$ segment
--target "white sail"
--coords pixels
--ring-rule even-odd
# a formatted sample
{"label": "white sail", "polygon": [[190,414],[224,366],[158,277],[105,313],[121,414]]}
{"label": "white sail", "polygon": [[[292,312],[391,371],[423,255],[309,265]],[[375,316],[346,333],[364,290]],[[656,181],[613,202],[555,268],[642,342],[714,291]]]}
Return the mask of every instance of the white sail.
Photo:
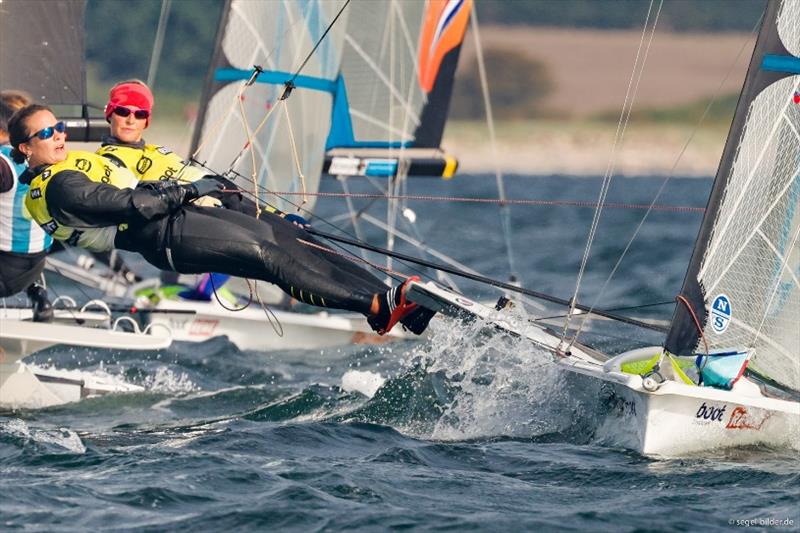
{"label": "white sail", "polygon": [[[338,73],[347,14],[345,10],[304,66],[296,81],[298,87],[286,102],[289,112],[289,122],[279,100],[284,90],[283,83],[292,79],[343,5],[345,0],[260,2],[249,0],[234,0],[226,5],[210,80],[214,87],[207,91],[207,101],[195,142],[196,159],[218,173],[226,172],[234,162],[232,177],[239,186],[255,192],[251,181],[254,174],[260,198],[285,211],[292,211],[297,198],[280,199],[264,191],[302,191],[301,171],[304,177],[306,190],[313,192],[317,190],[323,162],[325,139],[330,128],[332,96],[329,86]],[[250,78],[255,64],[265,71],[253,85],[243,90],[243,82]],[[256,131],[271,109],[277,106],[260,130]],[[252,151],[248,147],[237,161],[237,156],[252,141]],[[292,136],[297,150],[292,149]],[[314,202],[310,196],[308,208]],[[296,154],[300,169],[298,173]]]}
{"label": "white sail", "polygon": [[800,63],[800,47],[800,2],[786,1],[764,23],[774,37],[764,39],[751,64],[749,78],[756,80],[746,87],[741,100],[748,106],[737,112],[733,131],[742,116],[741,135],[729,139],[733,156],[731,166],[725,165],[728,158],[724,155],[715,186],[719,191],[719,201],[712,200],[704,227],[710,223],[707,242],[699,245],[702,261],[695,275],[690,267],[688,282],[697,282],[702,289],[707,319],[694,349],[704,352],[706,343],[710,350],[744,349],[749,353],[752,367],[776,381],[800,391],[800,217]]}

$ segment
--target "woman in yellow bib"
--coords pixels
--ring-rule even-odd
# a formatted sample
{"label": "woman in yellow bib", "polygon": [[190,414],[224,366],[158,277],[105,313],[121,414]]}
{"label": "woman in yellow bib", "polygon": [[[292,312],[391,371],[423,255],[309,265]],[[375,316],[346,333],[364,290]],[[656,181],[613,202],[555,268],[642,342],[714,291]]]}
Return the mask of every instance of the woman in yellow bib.
{"label": "woman in yellow bib", "polygon": [[[186,182],[192,182],[204,177],[214,178],[226,190],[225,194],[215,191],[195,204],[206,205],[220,205],[255,217],[257,211],[255,202],[238,192],[239,188],[230,180],[221,176],[211,175],[205,170],[195,167],[165,146],[147,143],[143,138],[144,132],[150,125],[154,103],[154,98],[148,86],[139,80],[128,80],[116,84],[109,90],[109,99],[105,107],[104,113],[110,127],[110,134],[104,138],[97,153],[118,163],[127,168],[141,181],[152,181],[175,180]],[[300,225],[305,225],[306,221],[298,215],[286,215],[273,209],[266,208],[267,212],[276,214]]]}
{"label": "woman in yellow bib", "polygon": [[108,158],[94,153],[67,151],[64,129],[48,107],[31,105],[16,112],[9,124],[13,158],[18,161],[28,159],[29,167],[20,180],[30,184],[26,205],[35,221],[54,238],[92,250],[103,251],[114,247],[139,253],[157,268],[191,274],[214,272],[261,280],[276,284],[293,297],[316,306],[344,309],[363,313],[376,333],[385,334],[400,320],[418,335],[426,328],[431,317],[406,299],[407,282],[390,289],[367,271],[357,267],[341,268],[308,232],[278,216],[258,220],[235,210],[191,205],[191,201],[219,190],[219,182],[212,178],[202,178],[190,183],[180,183],[173,180],[139,182],[130,170]]}

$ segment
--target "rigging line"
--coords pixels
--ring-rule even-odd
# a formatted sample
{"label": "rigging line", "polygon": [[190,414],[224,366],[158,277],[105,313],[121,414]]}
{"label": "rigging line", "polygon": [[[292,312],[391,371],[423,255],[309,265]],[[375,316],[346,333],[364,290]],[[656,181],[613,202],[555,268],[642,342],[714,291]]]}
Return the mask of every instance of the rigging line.
{"label": "rigging line", "polygon": [[147,78],[147,87],[153,87],[161,56],[166,28],[169,17],[172,0],[162,0],[161,10],[151,57]]}
{"label": "rigging line", "polygon": [[[444,265],[435,263],[377,247],[367,243],[363,243],[310,228],[306,230],[313,235],[359,247],[363,247],[369,250],[392,256],[396,258],[446,272],[475,281],[540,299],[561,305],[569,306],[571,301],[520,287],[483,276],[477,275]],[[666,333],[666,328],[638,320],[595,309],[590,313],[644,328]],[[576,304],[575,307],[583,311],[590,312],[588,307]]]}
{"label": "rigging line", "polygon": [[[585,271],[593,241],[595,237],[603,207],[611,182],[617,155],[617,148],[621,143],[628,124],[646,60],[652,41],[660,12],[663,5],[663,0],[659,1],[659,6],[650,31],[650,35],[640,67],[640,58],[642,54],[642,48],[647,34],[650,17],[653,7],[653,0],[651,0],[642,33],[633,68],[626,92],[625,98],[612,149],[598,200],[598,206],[595,212],[576,281],[575,289],[572,299],[572,306],[577,302],[581,282]],[[562,336],[562,342],[566,340],[570,318],[568,316]],[[577,335],[572,337],[566,351],[568,351],[576,339]]]}
{"label": "rigging line", "polygon": [[[250,196],[254,196],[261,191],[265,191],[265,194],[271,194],[278,197],[288,204],[294,206],[300,211],[302,210],[310,213],[308,210],[304,209],[299,205],[286,198],[279,195],[259,185],[254,193],[244,189],[235,191]],[[354,237],[353,235],[329,221],[326,218],[315,215],[316,219],[341,232],[350,237]],[[405,265],[411,270],[423,277],[427,279],[433,279],[423,271],[410,265]],[[233,178],[238,177],[245,179],[247,178],[234,170],[231,174]],[[214,170],[204,164],[197,162],[212,173]],[[339,248],[350,253],[347,249],[342,246],[337,244]],[[264,202],[269,206],[278,209],[272,203]]]}
{"label": "rigging line", "polygon": [[[683,145],[673,164],[651,202],[624,249],[590,307],[596,306],[604,292],[646,221],[651,211],[656,210],[656,204],[668,183],[674,175],[680,161],[715,103],[728,79],[733,72],[753,35],[757,32],[761,22],[761,17],[752,31],[749,39],[744,40],[736,56],[729,66],[727,71],[689,136]],[[704,213],[706,208],[698,208]],[[581,320],[585,321],[586,317]]]}
{"label": "rigging line", "polygon": [[477,10],[473,9],[470,17],[473,33],[481,88],[490,140],[491,151],[493,158],[496,182],[500,204],[500,215],[509,266],[510,280],[515,281],[517,272],[513,253],[510,218],[511,214],[509,205],[505,202],[506,198],[505,184],[499,162],[495,127],[483,52],[477,17]]}
{"label": "rigging line", "polygon": [[[666,305],[675,305],[674,299],[669,301],[665,301],[653,303],[630,306],[611,308],[605,311],[611,312],[626,311],[631,310],[635,310]],[[568,315],[564,314],[557,314],[559,315],[554,315],[542,317],[538,317],[533,319],[534,321],[541,320],[546,320],[558,318],[564,318]]]}
{"label": "rigging line", "polygon": [[307,63],[313,55],[330,30],[337,21],[340,16],[344,10],[349,4],[351,0],[346,0],[342,6],[337,14],[328,26],[310,52],[302,63],[298,68],[295,73],[289,81],[289,82],[293,83]]}
{"label": "rigging line", "polygon": [[[598,202],[557,200],[517,199],[480,198],[449,196],[421,195],[399,195],[395,196],[386,194],[319,192],[307,192],[307,196],[354,199],[380,199],[424,201],[436,201],[458,203],[473,203],[496,204],[503,203],[517,205],[598,208]],[[622,203],[605,203],[602,208],[623,209],[641,209],[658,211],[681,212],[693,212],[702,213],[706,211],[705,207],[682,206]],[[298,196],[303,194],[295,191],[268,191],[272,194],[290,196]]]}

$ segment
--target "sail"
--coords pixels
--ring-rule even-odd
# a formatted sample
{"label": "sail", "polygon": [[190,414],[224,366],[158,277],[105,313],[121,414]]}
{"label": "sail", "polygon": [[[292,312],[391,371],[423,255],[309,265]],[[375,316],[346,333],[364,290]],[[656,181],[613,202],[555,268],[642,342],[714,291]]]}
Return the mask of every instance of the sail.
{"label": "sail", "polygon": [[0,90],[22,90],[32,95],[36,102],[48,105],[69,104],[83,104],[86,99],[84,56],[84,22],[85,0],[3,0],[0,4]]}
{"label": "sail", "polygon": [[[265,191],[298,192],[303,189],[302,173],[307,191],[317,191],[325,152],[325,139],[330,129],[334,86],[339,70],[344,32],[350,8],[344,10],[315,52],[310,54],[344,4],[345,0],[323,0],[264,2],[229,0],[224,6],[215,49],[202,100],[202,106],[192,145],[193,157],[216,173],[231,171],[229,175],[238,185],[259,195],[262,200],[284,211],[294,211],[298,198],[280,198]],[[284,83],[291,79],[297,87],[286,101],[289,117],[288,121],[279,99],[284,91]],[[243,84],[253,76],[254,64],[264,69],[253,84],[243,90]],[[273,107],[274,109],[260,130],[255,131]],[[293,77],[310,53],[308,60],[297,77]],[[314,197],[309,197],[308,210],[313,205]],[[296,149],[291,146],[294,138]]]}
{"label": "sail", "polygon": [[408,175],[452,175],[456,165],[455,160],[440,153],[440,144],[448,112],[457,61],[472,7],[472,0],[412,0],[400,2],[386,0],[354,2],[350,9],[358,10],[358,16],[350,18],[345,39],[340,73],[337,78],[334,96],[333,124],[325,147],[330,151],[325,170],[332,174],[396,175],[397,171],[401,156]]}
{"label": "sail", "polygon": [[86,97],[85,41],[84,20],[86,0],[1,0],[0,5],[0,90],[22,90],[31,95],[35,102],[51,106],[81,106],[81,117],[70,116],[60,110],[56,112],[67,126],[67,135],[71,141],[98,141],[107,133],[108,125],[103,118],[90,118]]}
{"label": "sail", "polygon": [[[702,328],[702,334],[711,351],[734,348],[747,350],[751,358],[751,366],[775,381],[795,390],[800,390],[800,238],[800,56],[800,2],[774,0],[768,5],[701,228],[681,293],[688,301]],[[689,308],[679,302],[665,346],[670,353],[686,355],[705,348]]]}

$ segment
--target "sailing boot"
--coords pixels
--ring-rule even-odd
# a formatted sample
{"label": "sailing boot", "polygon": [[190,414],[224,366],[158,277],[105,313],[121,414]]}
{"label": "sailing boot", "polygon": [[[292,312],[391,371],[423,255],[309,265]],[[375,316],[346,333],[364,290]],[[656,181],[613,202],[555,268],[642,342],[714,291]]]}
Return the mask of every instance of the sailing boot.
{"label": "sailing boot", "polygon": [[421,335],[427,328],[431,320],[435,316],[436,312],[421,306],[419,306],[406,316],[399,320],[405,329],[417,335]]}
{"label": "sailing boot", "polygon": [[33,309],[33,322],[49,322],[53,320],[54,314],[52,305],[49,300],[46,289],[37,283],[34,283],[26,289],[26,293],[29,299],[31,300]]}
{"label": "sailing boot", "polygon": [[409,278],[400,285],[389,290],[379,297],[379,311],[377,315],[372,316],[367,319],[369,324],[379,335],[383,335],[387,333],[400,321],[404,318],[409,316],[417,307],[417,305],[406,300],[406,293],[410,281],[419,281],[419,277],[415,276]]}

